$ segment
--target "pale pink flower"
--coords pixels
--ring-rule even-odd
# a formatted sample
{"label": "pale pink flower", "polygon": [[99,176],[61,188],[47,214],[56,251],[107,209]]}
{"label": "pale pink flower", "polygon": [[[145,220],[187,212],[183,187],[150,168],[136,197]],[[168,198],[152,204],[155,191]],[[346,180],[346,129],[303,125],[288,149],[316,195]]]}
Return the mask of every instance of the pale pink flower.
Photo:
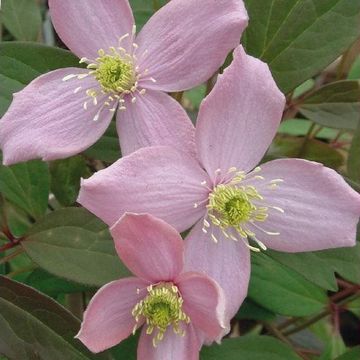
{"label": "pale pink flower", "polygon": [[128,0],[50,0],[49,5],[52,19],[57,32],[67,46],[88,65],[88,69],[74,68],[59,69],[38,77],[20,92],[14,95],[14,101],[0,122],[0,139],[4,165],[37,158],[48,160],[67,157],[83,151],[100,138],[116,113],[117,125],[123,156],[144,146],[155,145],[185,146],[190,153],[194,153],[193,125],[180,105],[165,92],[180,91],[191,88],[205,81],[220,67],[229,51],[238,45],[241,34],[247,24],[247,14],[242,0],[172,0],[155,14],[136,37],[133,15]]}
{"label": "pale pink flower", "polygon": [[179,231],[183,231],[195,225],[186,239],[186,268],[206,273],[217,281],[224,290],[227,300],[227,321],[235,314],[247,293],[250,270],[250,249],[257,251],[267,247],[284,252],[300,252],[355,245],[356,226],[360,215],[360,196],[348,186],[340,175],[321,164],[300,159],[283,159],[272,161],[256,167],[264,155],[276,132],[282,116],[285,99],[277,87],[266,64],[248,55],[240,47],[235,50],[233,62],[219,78],[212,92],[202,103],[197,122],[196,134],[197,158],[168,147],[151,147],[142,149],[120,160],[108,168],[83,181],[79,202],[109,224],[114,223],[125,211],[146,212],[154,214],[171,224]]}
{"label": "pale pink flower", "polygon": [[198,360],[203,334],[215,341],[221,336],[224,326],[224,299],[222,291],[215,281],[203,274],[192,272],[183,272],[184,260],[184,243],[177,231],[163,221],[147,214],[132,214],[126,213],[111,229],[117,252],[121,260],[136,277],[126,278],[114,281],[102,287],[92,299],[85,313],[81,329],[77,337],[93,352],[100,352],[117,344],[129,336],[143,325],[138,347],[138,359],[156,360],[161,359],[184,360]]}

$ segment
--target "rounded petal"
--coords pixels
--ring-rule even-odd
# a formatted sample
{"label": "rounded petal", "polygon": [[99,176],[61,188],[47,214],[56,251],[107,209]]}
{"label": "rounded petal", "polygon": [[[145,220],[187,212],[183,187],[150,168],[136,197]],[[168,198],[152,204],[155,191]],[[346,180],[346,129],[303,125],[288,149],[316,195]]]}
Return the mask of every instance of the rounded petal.
{"label": "rounded petal", "polygon": [[168,95],[164,93],[157,91],[148,90],[145,95],[137,97],[136,103],[132,104],[129,98],[126,105],[126,111],[118,112],[117,121],[117,125],[122,153],[126,155],[139,149],[140,148],[149,146],[166,145],[174,147],[180,150],[188,152],[195,157],[195,129],[191,121],[185,111],[178,102]]}
{"label": "rounded petal", "polygon": [[225,321],[224,317],[225,313],[225,298],[222,290],[216,282],[207,276],[199,273],[192,272],[188,272],[181,275],[176,281],[176,283],[184,300],[183,307],[184,312],[189,316],[194,327],[203,331],[210,340],[218,340],[222,337],[225,327]]}
{"label": "rounded petal", "polygon": [[199,360],[199,353],[201,346],[201,344],[194,329],[191,324],[185,328],[185,335],[181,336],[174,333],[172,329],[168,328],[162,340],[154,347],[152,342],[154,334],[148,335],[143,327],[138,345],[137,356],[138,359],[155,360]]}
{"label": "rounded petal", "polygon": [[234,52],[234,59],[232,63],[218,79],[214,89],[202,103],[199,113],[196,131],[196,140],[199,157],[203,165],[210,175],[214,176],[215,170],[220,169],[226,172],[230,167],[235,167],[242,171],[248,171],[255,167],[262,158],[275,135],[283,113],[285,98],[277,87],[269,69],[265,63],[246,54],[240,45]]}
{"label": "rounded petal", "polygon": [[111,233],[114,239],[117,252],[123,262],[133,274],[152,283],[157,283],[161,281],[171,281],[181,273],[184,263],[183,257],[184,253],[183,241],[179,233],[172,227],[162,220],[147,214],[140,214],[126,213],[111,229]]}
{"label": "rounded petal", "polygon": [[331,248],[351,246],[355,246],[356,228],[360,214],[360,196],[344,181],[342,177],[333,170],[325,167],[321,164],[299,159],[286,159],[272,161],[262,165],[260,174],[265,178],[264,183],[267,183],[273,179],[284,179],[276,188],[271,190],[266,185],[260,188],[259,181],[255,184],[268,205],[283,209],[284,213],[270,208],[267,221],[259,224],[265,231],[279,232],[280,235],[269,235],[255,228],[251,229],[257,234],[257,238],[270,248],[281,251],[290,252],[299,252],[320,250]]}
{"label": "rounded petal", "polygon": [[[98,172],[88,179],[83,180],[78,201],[85,207],[111,226],[126,212],[143,213],[149,213],[160,218],[173,226],[179,231],[184,231],[194,224],[205,212],[205,202],[208,196],[208,190],[200,184],[203,180],[207,180],[207,174],[202,170],[197,162],[186,154],[169,147],[158,146],[160,147],[150,147],[141,149],[121,159],[106,169]],[[199,207],[195,208],[193,203],[202,203]]]}
{"label": "rounded petal", "polygon": [[[93,144],[102,136],[109,124],[113,115],[107,109],[101,110],[105,98],[98,98],[98,105],[89,104],[88,110],[84,110],[83,104],[90,99],[85,93],[87,89],[97,89],[97,81],[90,77],[80,80],[63,81],[62,79],[70,74],[82,74],[84,70],[76,68],[66,68],[57,70],[38,77],[20,92],[14,95],[14,99],[9,109],[0,121],[0,142],[3,153],[4,165],[39,158],[50,160],[72,156],[84,150]],[[79,86],[83,87],[78,93],[74,94],[74,90]],[[99,119],[94,121],[95,116],[100,111]]]}
{"label": "rounded petal", "polygon": [[83,342],[86,347],[95,353],[103,351],[117,344],[129,336],[137,323],[132,315],[132,310],[135,306],[144,296],[144,292],[139,293],[138,289],[146,288],[149,284],[137,278],[127,278],[112,282],[102,287],[95,295],[90,302],[84,316],[80,331],[76,337]]}
{"label": "rounded petal", "polygon": [[[128,0],[75,0],[49,0],[49,5],[51,18],[57,33],[70,50],[80,58],[85,57],[95,60],[98,56],[98,50],[102,49],[106,50],[110,47],[115,47],[119,46],[119,38],[125,34],[131,35],[134,23],[133,15]],[[129,47],[131,36],[120,44],[123,47]]]}
{"label": "rounded petal", "polygon": [[239,43],[241,35],[247,24],[248,17],[242,0],[218,0],[214,1],[204,0],[173,0],[157,12],[142,29],[137,39],[139,46],[139,54],[144,53],[139,59],[139,66],[142,71],[148,68],[147,79],[153,77],[157,83],[142,80],[143,87],[168,91],[179,91],[191,88],[202,83],[212,76],[223,63],[230,50],[236,47]]}
{"label": "rounded petal", "polygon": [[[250,274],[250,251],[242,241],[236,242],[232,240],[225,238],[218,227],[214,227],[205,234],[202,230],[203,225],[201,220],[192,230],[185,240],[185,270],[203,273],[215,280],[223,290],[226,298],[225,309],[225,326],[230,330],[230,321],[236,313],[246,296],[247,292]],[[214,242],[211,237],[212,232],[217,239],[218,243]]]}

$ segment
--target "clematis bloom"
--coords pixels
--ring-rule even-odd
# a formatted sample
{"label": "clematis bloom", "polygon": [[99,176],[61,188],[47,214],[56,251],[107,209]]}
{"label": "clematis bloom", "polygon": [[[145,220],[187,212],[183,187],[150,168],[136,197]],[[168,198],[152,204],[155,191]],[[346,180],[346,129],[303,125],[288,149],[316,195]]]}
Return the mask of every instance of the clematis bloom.
{"label": "clematis bloom", "polygon": [[163,219],[180,231],[193,227],[186,239],[186,268],[206,273],[217,281],[224,290],[227,302],[227,320],[234,316],[247,293],[250,270],[250,249],[256,251],[268,248],[288,252],[300,252],[355,245],[356,226],[360,215],[360,196],[348,186],[340,175],[318,163],[299,159],[279,159],[257,166],[275,135],[282,116],[285,101],[284,97],[277,87],[266,64],[246,54],[241,46],[235,49],[233,62],[219,78],[213,90],[202,103],[197,120],[196,132],[197,158],[169,147],[151,147],[142,149],[118,161],[108,168],[83,181],[79,199],[80,203],[109,224],[113,223],[125,211],[145,211]]}
{"label": "clematis bloom", "polygon": [[223,331],[224,299],[221,288],[208,276],[193,272],[183,272],[184,260],[184,242],[175,229],[161,220],[147,214],[134,214],[126,213],[111,229],[117,252],[121,260],[136,277],[126,278],[111,282],[100,289],[92,299],[85,313],[81,329],[77,337],[92,351],[96,353],[116,345],[143,325],[138,347],[138,359],[150,359],[195,360],[199,358],[199,351],[202,345],[201,339],[204,334],[212,340],[217,340]]}
{"label": "clematis bloom", "polygon": [[238,45],[242,32],[247,24],[247,14],[242,0],[173,0],[156,12],[137,36],[132,12],[128,0],[50,0],[49,4],[52,20],[57,32],[65,44],[87,65],[87,69],[67,68],[53,71],[39,77],[14,96],[11,106],[0,122],[0,144],[3,151],[3,162],[7,165],[36,158],[50,160],[67,157],[83,151],[97,141],[105,131],[115,114],[123,154],[128,154],[144,146],[155,145],[165,145],[178,146],[186,141],[186,149],[194,153],[193,125],[180,105],[165,92],[180,91],[191,88],[205,81],[220,67],[229,51]]}

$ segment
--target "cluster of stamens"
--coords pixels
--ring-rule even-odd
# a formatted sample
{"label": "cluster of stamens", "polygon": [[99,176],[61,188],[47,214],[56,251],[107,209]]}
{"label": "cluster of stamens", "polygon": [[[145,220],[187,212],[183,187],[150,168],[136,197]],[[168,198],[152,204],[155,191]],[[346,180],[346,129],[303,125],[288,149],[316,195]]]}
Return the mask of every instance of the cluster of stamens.
{"label": "cluster of stamens", "polygon": [[[225,237],[235,241],[243,240],[247,247],[254,251],[266,250],[266,246],[257,237],[253,229],[255,229],[268,235],[280,235],[280,232],[267,231],[258,224],[266,221],[269,215],[269,211],[274,210],[284,214],[283,209],[276,206],[272,206],[266,203],[264,198],[261,194],[261,189],[265,186],[269,189],[277,189],[279,184],[284,181],[281,179],[274,179],[267,183],[264,177],[257,174],[262,170],[258,166],[252,173],[248,174],[233,167],[223,175],[220,169],[216,170],[215,175],[215,184],[213,188],[208,187],[207,183],[203,181],[202,185],[207,187],[210,192],[207,201],[207,215],[204,219],[202,232],[206,233],[210,232],[213,241],[217,244],[218,240],[211,229],[213,225],[220,228]],[[251,246],[248,242],[249,239],[256,243],[258,247]],[[253,185],[258,182],[258,186]],[[195,203],[195,208],[199,205]],[[250,185],[249,180],[252,180]]]}
{"label": "cluster of stamens", "polygon": [[[156,333],[152,340],[154,348],[162,340],[167,329],[171,324],[175,334],[182,336],[185,336],[185,331],[181,326],[181,322],[190,323],[190,318],[182,311],[183,300],[177,287],[171,283],[161,283],[157,285],[152,285],[147,288],[148,295],[137,304],[132,311],[132,313],[137,323],[142,319],[145,319],[146,325],[146,334],[151,335],[155,331]],[[134,328],[134,332],[137,330],[137,324]]]}
{"label": "cluster of stamens", "polygon": [[[130,37],[133,39],[136,32],[136,27],[134,26],[132,34],[126,34],[119,38],[119,43],[118,47],[110,47],[106,52],[103,48],[98,51],[98,58],[91,60],[85,57],[80,60],[80,63],[87,63],[88,72],[80,74],[71,74],[63,78],[64,82],[75,78],[81,80],[89,76],[93,76],[98,82],[100,87],[96,89],[84,89],[87,96],[91,99],[84,102],[83,107],[86,111],[91,103],[96,107],[98,104],[98,97],[106,95],[108,96],[98,111],[93,120],[97,121],[102,110],[107,106],[110,112],[115,112],[117,109],[122,110],[126,110],[124,97],[127,95],[131,96],[131,102],[135,103],[138,95],[145,95],[146,89],[139,89],[139,80],[144,78],[148,72],[147,68],[141,73],[137,64],[138,58],[136,52],[138,48],[137,44],[133,42],[131,50],[128,51],[120,44],[126,39]],[[82,85],[73,90],[75,94],[83,90]],[[150,81],[157,82],[154,78],[149,78]],[[146,51],[141,55],[145,56]]]}

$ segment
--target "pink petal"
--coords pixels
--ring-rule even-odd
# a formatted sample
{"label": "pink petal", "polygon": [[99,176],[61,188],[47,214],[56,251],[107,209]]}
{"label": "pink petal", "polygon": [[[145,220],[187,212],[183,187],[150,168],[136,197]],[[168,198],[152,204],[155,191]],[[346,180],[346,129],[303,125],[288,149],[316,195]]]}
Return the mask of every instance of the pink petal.
{"label": "pink petal", "polygon": [[[57,33],[70,50],[76,54],[79,58],[86,57],[95,60],[98,56],[97,51],[102,48],[106,51],[111,47],[119,47],[119,38],[127,33],[132,34],[132,29],[134,22],[133,15],[128,0],[75,0],[49,0],[51,18]],[[120,45],[127,48],[130,43],[129,38],[124,40]]]}
{"label": "pink petal", "polygon": [[[97,89],[97,81],[90,77],[80,80],[75,79],[67,81],[61,80],[68,75],[84,73],[84,70],[76,68],[67,68],[54,71],[41,76],[30,83],[25,89],[14,95],[14,99],[8,111],[1,120],[0,131],[0,142],[4,157],[4,165],[37,158],[48,160],[63,158],[79,153],[97,141],[105,131],[111,120],[113,114],[106,109],[100,112],[99,121],[93,120],[104,102],[104,98],[98,98],[98,105],[94,106],[85,92],[88,89]],[[88,110],[84,110],[83,103],[89,101]],[[79,86],[83,87],[78,93],[74,94],[74,90]]]}
{"label": "pink petal", "polygon": [[117,123],[119,136],[123,155],[126,155],[137,150],[142,147],[161,145],[168,145],[179,149],[183,151],[188,151],[191,155],[195,156],[195,144],[194,139],[195,129],[188,116],[179,103],[167,94],[157,91],[148,90],[145,95],[137,97],[136,103],[132,104],[129,98],[126,105],[126,111],[118,112]]}
{"label": "pink petal", "polygon": [[152,341],[154,335],[146,335],[145,326],[142,330],[138,346],[137,357],[138,359],[155,360],[199,360],[199,353],[201,345],[194,329],[191,324],[186,327],[185,336],[181,336],[174,333],[170,326],[167,330],[162,341],[154,348]]}
{"label": "pink petal", "polygon": [[221,338],[225,327],[224,323],[225,307],[225,298],[222,290],[216,282],[207,276],[199,273],[188,272],[181,275],[176,281],[177,285],[184,300],[183,309],[185,313],[189,316],[193,325],[205,333],[209,339],[216,340]]}
{"label": "pink petal", "polygon": [[[205,234],[202,230],[203,225],[201,220],[192,230],[185,240],[185,270],[203,273],[215,280],[223,290],[226,298],[225,315],[225,324],[229,331],[230,326],[229,322],[237,312],[247,294],[250,272],[250,251],[242,241],[236,242],[224,237],[218,227],[214,227]],[[213,232],[214,236],[218,239],[218,243],[213,242],[210,233]]]}
{"label": "pink petal", "polygon": [[127,213],[111,228],[111,232],[114,239],[117,252],[123,262],[133,274],[152,283],[157,283],[161,281],[171,281],[181,273],[184,264],[183,255],[184,251],[182,238],[176,230],[163,221],[148,214],[137,214]]}
{"label": "pink petal", "polygon": [[[85,207],[111,226],[126,212],[149,213],[162,219],[172,225],[179,231],[184,231],[195,223],[205,213],[205,204],[208,194],[208,190],[200,184],[203,180],[207,180],[207,175],[200,167],[197,162],[186,154],[169,147],[158,146],[141,149],[123,158],[104,170],[98,172],[90,178],[83,181],[78,201]],[[196,209],[193,204],[203,202]]]}
{"label": "pink petal", "polygon": [[299,252],[320,250],[330,248],[355,246],[356,228],[360,214],[360,196],[350,186],[346,184],[342,177],[333,170],[325,167],[321,164],[299,159],[283,159],[269,162],[261,166],[262,170],[259,174],[265,177],[263,183],[267,183],[273,179],[281,179],[285,181],[278,184],[277,189],[270,190],[267,186],[260,187],[258,181],[254,184],[265,199],[267,205],[279,207],[284,210],[284,213],[269,208],[269,216],[267,221],[262,223],[257,222],[264,230],[272,232],[280,232],[280,235],[272,236],[253,228],[257,235],[257,238],[273,249],[288,252]]}
{"label": "pink petal", "polygon": [[144,298],[144,292],[138,293],[138,289],[146,288],[149,284],[137,278],[127,278],[112,282],[102,287],[95,295],[90,302],[84,315],[84,319],[79,333],[76,337],[84,343],[92,352],[97,353],[109,348],[117,344],[129,336],[137,323],[131,313],[136,304]]}
{"label": "pink petal", "polygon": [[149,69],[146,79],[155,78],[156,84],[150,81],[142,82],[146,88],[157,89],[165,91],[179,91],[194,87],[210,78],[222,64],[230,50],[238,45],[242,33],[247,24],[248,17],[243,2],[239,0],[218,0],[214,1],[204,0],[172,0],[155,14],[144,27],[137,38],[139,46],[139,54],[146,52],[139,60],[139,66],[142,71]]}
{"label": "pink petal", "polygon": [[283,94],[279,91],[266,64],[246,54],[240,45],[234,52],[234,59],[232,63],[219,78],[214,88],[208,97],[202,103],[198,118],[196,133],[196,140],[200,159],[208,173],[213,175],[216,169],[221,169],[226,172],[230,167],[235,167],[242,171],[248,171],[255,167],[264,155],[274,136],[281,119],[285,101]]}

